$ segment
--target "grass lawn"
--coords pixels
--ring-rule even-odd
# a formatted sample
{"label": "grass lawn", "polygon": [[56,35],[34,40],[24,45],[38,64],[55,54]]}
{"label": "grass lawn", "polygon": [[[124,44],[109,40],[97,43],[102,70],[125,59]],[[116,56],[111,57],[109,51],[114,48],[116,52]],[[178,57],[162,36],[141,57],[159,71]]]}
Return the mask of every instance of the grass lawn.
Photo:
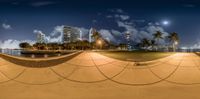
{"label": "grass lawn", "polygon": [[103,55],[108,57],[117,59],[121,60],[130,61],[135,61],[140,62],[145,61],[149,61],[157,59],[166,57],[171,55],[175,53],[173,52],[149,52],[141,51],[143,52],[139,51],[134,51],[130,52],[126,51],[104,51],[100,52],[97,52]]}

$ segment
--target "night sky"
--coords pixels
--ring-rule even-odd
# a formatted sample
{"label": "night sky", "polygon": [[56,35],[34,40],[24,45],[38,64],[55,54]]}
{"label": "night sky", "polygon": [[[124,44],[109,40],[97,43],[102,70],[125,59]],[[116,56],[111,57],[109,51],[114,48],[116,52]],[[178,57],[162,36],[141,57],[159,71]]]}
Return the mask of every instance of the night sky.
{"label": "night sky", "polygon": [[[142,38],[140,34],[144,31],[149,32],[151,31],[147,27],[154,26],[160,29],[164,32],[168,33],[175,32],[179,33],[181,46],[192,46],[200,42],[199,36],[200,38],[200,1],[196,0],[65,0],[2,0],[0,2],[0,41],[13,40],[35,40],[35,33],[32,32],[35,30],[40,30],[47,35],[51,35],[54,30],[56,26],[67,25],[81,28],[86,30],[93,27],[100,31],[105,32],[104,34],[110,38],[110,40],[118,38],[113,42],[121,42],[118,32],[122,33],[129,30],[138,33],[133,33],[133,39],[137,41],[138,38]],[[114,38],[109,36],[114,34]],[[109,35],[105,33],[110,33]]]}

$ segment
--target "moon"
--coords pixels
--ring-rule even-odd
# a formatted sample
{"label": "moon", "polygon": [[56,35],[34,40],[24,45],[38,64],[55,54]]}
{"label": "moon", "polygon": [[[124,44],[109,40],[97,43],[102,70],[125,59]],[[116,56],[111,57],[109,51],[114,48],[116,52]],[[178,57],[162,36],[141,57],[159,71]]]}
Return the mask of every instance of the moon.
{"label": "moon", "polygon": [[169,25],[169,21],[166,21],[166,20],[161,23],[164,25]]}

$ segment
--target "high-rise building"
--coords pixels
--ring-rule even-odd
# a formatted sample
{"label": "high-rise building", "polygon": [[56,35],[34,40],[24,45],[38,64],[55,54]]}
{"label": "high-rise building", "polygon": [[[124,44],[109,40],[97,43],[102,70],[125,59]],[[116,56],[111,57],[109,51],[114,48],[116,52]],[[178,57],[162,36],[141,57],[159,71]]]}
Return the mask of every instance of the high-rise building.
{"label": "high-rise building", "polygon": [[127,49],[130,50],[131,50],[131,46],[130,41],[131,33],[127,31],[125,34],[125,38],[127,42]]}
{"label": "high-rise building", "polygon": [[66,43],[75,42],[81,39],[80,37],[81,35],[80,34],[80,30],[74,27],[68,26],[64,26],[63,31],[63,43]]}
{"label": "high-rise building", "polygon": [[37,43],[45,43],[46,39],[45,38],[45,34],[40,32],[38,32],[37,35]]}
{"label": "high-rise building", "polygon": [[89,41],[91,44],[92,40],[92,36],[96,31],[97,33],[96,29],[92,28],[89,30]]}

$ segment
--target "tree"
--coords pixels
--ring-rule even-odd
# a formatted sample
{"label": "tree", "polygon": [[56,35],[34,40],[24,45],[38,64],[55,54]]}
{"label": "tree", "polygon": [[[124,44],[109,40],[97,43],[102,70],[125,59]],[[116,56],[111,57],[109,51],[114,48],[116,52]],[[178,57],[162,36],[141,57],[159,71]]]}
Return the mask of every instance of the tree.
{"label": "tree", "polygon": [[121,50],[126,50],[127,48],[127,44],[120,43],[118,46],[120,49]]}
{"label": "tree", "polygon": [[69,49],[69,45],[67,43],[63,43],[63,45],[62,43],[63,49],[67,50],[65,49]]}
{"label": "tree", "polygon": [[31,45],[30,44],[26,42],[23,42],[19,44],[19,47],[23,49],[26,49],[31,47]]}
{"label": "tree", "polygon": [[59,48],[59,44],[57,43],[52,43],[52,49],[54,50],[58,50]]}
{"label": "tree", "polygon": [[173,33],[170,33],[168,37],[170,41],[171,43],[172,41],[173,51],[175,52],[177,44],[178,46],[179,39],[178,34],[175,32],[171,32]]}
{"label": "tree", "polygon": [[153,51],[156,45],[156,41],[154,40],[150,40],[150,44],[152,47],[152,49]]}
{"label": "tree", "polygon": [[45,43],[36,43],[32,46],[39,50],[43,50],[48,48],[47,47]]}
{"label": "tree", "polygon": [[141,46],[145,48],[146,51],[147,49],[150,45],[151,45],[149,40],[147,38],[143,38],[141,41]]}
{"label": "tree", "polygon": [[83,49],[87,49],[91,47],[89,41],[85,40],[82,41],[83,47]]}
{"label": "tree", "polygon": [[75,42],[71,42],[69,43],[68,44],[70,50],[75,50],[77,45]]}
{"label": "tree", "polygon": [[101,41],[101,36],[99,32],[95,32],[92,34],[92,38],[93,38],[95,43],[94,43],[96,48],[97,48],[97,44],[100,39]]}
{"label": "tree", "polygon": [[157,44],[156,51],[157,51],[158,47],[159,43],[158,45],[160,39],[163,39],[162,34],[163,36],[163,33],[159,31],[158,31],[154,34],[153,35],[153,36]]}
{"label": "tree", "polygon": [[95,42],[99,39],[101,38],[101,36],[99,32],[95,32],[92,34],[92,38],[96,41]]}

